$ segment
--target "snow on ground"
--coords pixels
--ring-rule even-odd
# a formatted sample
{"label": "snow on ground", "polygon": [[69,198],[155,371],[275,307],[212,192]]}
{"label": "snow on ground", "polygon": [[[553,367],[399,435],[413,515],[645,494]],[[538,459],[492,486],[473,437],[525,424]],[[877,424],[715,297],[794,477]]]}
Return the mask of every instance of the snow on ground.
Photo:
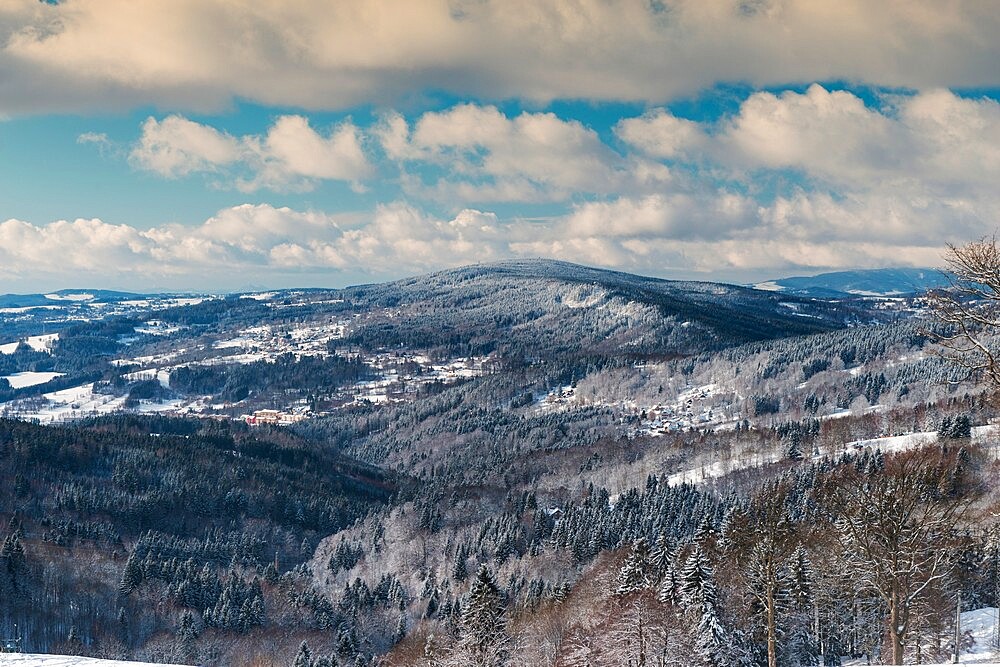
{"label": "snow on ground", "polygon": [[32,336],[26,339],[27,345],[36,351],[43,352],[50,351],[53,342],[58,339],[59,335],[57,332],[52,334],[47,334]]}
{"label": "snow on ground", "polygon": [[92,300],[95,298],[93,294],[89,293],[73,293],[59,294],[53,293],[44,295],[48,300],[63,301],[87,301]]}
{"label": "snow on ground", "polygon": [[34,306],[0,308],[0,313],[7,314],[19,314],[37,310],[59,310],[61,307],[57,305],[32,305]]}
{"label": "snow on ground", "polygon": [[[745,468],[758,467],[780,461],[784,456],[784,452],[780,450],[770,452],[753,454],[749,456],[737,457],[723,461],[705,462],[701,465],[671,474],[668,478],[668,484],[677,485],[684,483],[699,484]],[[869,448],[880,450],[884,453],[901,452],[936,443],[938,439],[936,430],[895,436],[854,441],[844,444],[844,450]],[[977,444],[995,442],[1000,433],[1000,424],[972,427],[971,442]]]}
{"label": "snow on ground", "polygon": [[159,320],[150,320],[135,328],[136,333],[157,336],[165,336],[180,331],[182,327],[175,325],[171,325]]}
{"label": "snow on ground", "polygon": [[[0,414],[7,414],[25,420],[36,420],[40,423],[55,423],[112,413],[124,409],[126,397],[97,393],[93,391],[93,382],[80,386],[43,394],[41,399],[31,398],[12,401],[0,405]],[[185,402],[179,399],[164,401],[140,401],[133,411],[151,413],[173,411],[180,409]]]}
{"label": "snow on ground", "polygon": [[965,633],[970,635],[973,643],[969,650],[960,654],[960,664],[996,664],[1000,654],[994,646],[996,635],[998,610],[994,608],[985,608],[962,613],[962,625]]}
{"label": "snow on ground", "polygon": [[52,372],[34,372],[28,371],[5,376],[4,377],[9,383],[11,388],[15,389],[43,384],[57,377],[65,375],[64,373]]}
{"label": "snow on ground", "polygon": [[0,666],[35,667],[148,667],[155,663],[131,662],[73,656],[33,654],[0,654]]}
{"label": "snow on ground", "polygon": [[278,292],[270,291],[268,292],[264,292],[252,294],[245,294],[240,296],[241,299],[250,299],[259,301],[263,301],[272,299],[277,296],[278,296]]}
{"label": "snow on ground", "polygon": [[[862,449],[869,447],[873,449],[879,449],[885,453],[906,451],[937,442],[938,436],[936,431],[926,431],[896,436],[854,441],[847,443],[844,448]],[[995,439],[1000,433],[1000,425],[974,426],[971,431],[971,441],[976,444],[981,444]]]}
{"label": "snow on ground", "polygon": [[[984,608],[961,613],[964,642],[972,642],[960,654],[960,659],[958,663],[951,662],[932,664],[925,664],[925,667],[944,667],[955,664],[966,665],[976,665],[980,667],[1000,667],[1000,652],[994,646],[997,618],[997,608]],[[859,667],[870,663],[854,660],[847,660],[842,664]]]}
{"label": "snow on ground", "polygon": [[[24,341],[30,347],[36,351],[46,352],[50,350],[53,342],[60,337],[58,333],[30,336]],[[0,353],[5,354],[12,354],[16,349],[21,341],[8,342],[0,345]]]}
{"label": "snow on ground", "polygon": [[44,394],[41,401],[37,399],[24,399],[3,404],[4,411],[25,420],[36,420],[41,423],[51,423],[109,413],[121,408],[126,398],[93,393],[93,383],[83,385]]}

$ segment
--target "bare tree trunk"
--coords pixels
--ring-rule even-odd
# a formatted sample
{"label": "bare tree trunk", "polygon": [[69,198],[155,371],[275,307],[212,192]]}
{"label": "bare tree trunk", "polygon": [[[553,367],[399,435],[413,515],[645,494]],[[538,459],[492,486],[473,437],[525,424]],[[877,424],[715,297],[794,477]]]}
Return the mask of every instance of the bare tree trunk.
{"label": "bare tree trunk", "polygon": [[902,615],[901,602],[898,590],[894,589],[890,598],[889,630],[892,649],[892,665],[903,665],[904,644],[903,641],[903,628],[901,627]]}
{"label": "bare tree trunk", "polygon": [[767,598],[767,638],[768,660],[768,667],[777,667],[776,632],[776,620],[775,597],[774,587],[769,587]]}

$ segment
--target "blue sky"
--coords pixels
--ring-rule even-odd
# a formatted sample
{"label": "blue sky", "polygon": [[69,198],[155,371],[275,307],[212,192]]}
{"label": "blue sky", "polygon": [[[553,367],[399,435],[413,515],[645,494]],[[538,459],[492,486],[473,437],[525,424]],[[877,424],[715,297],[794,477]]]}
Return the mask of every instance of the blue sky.
{"label": "blue sky", "polygon": [[48,290],[68,286],[210,290],[350,284],[511,257],[550,257],[652,275],[746,282],[783,275],[866,267],[938,264],[942,247],[993,233],[1000,215],[1000,49],[995,38],[1000,22],[990,3],[722,0],[649,3],[639,0],[556,2],[446,0],[270,3],[169,0],[39,3],[32,0],[0,0],[0,292]]}

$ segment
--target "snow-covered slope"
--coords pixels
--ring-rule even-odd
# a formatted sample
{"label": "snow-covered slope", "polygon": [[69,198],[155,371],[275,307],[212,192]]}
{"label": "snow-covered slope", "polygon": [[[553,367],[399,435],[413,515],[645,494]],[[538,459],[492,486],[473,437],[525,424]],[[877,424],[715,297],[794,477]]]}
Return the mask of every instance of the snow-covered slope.
{"label": "snow-covered slope", "polygon": [[26,667],[144,667],[155,664],[125,661],[121,661],[74,656],[31,654],[0,654],[0,666],[5,667],[9,666]]}

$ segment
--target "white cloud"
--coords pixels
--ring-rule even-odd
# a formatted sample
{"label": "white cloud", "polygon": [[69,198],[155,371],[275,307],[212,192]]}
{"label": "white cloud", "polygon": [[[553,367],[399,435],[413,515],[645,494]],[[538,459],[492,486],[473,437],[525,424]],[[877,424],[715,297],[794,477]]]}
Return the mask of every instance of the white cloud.
{"label": "white cloud", "polygon": [[345,108],[368,103],[385,104],[433,90],[483,98],[634,100],[659,102],[722,82],[745,81],[759,87],[796,81],[846,80],[909,88],[992,86],[998,83],[1000,15],[990,2],[919,0],[841,0],[832,3],[815,0],[667,0],[663,2],[585,0],[538,3],[532,0],[418,0],[401,4],[392,0],[346,3],[306,0],[261,3],[250,0],[112,0],[67,0],[52,6],[32,0],[7,0],[0,9],[0,78],[5,82],[0,111],[9,113],[131,107],[154,104],[170,108],[220,109],[233,99],[304,108]]}
{"label": "white cloud", "polygon": [[340,277],[339,282],[424,270],[506,256],[503,227],[493,213],[467,209],[450,218],[436,218],[402,202],[377,206],[370,214],[337,214],[247,204],[224,209],[196,227],[171,224],[143,230],[127,225],[113,225],[97,219],[62,220],[39,226],[15,219],[0,222],[0,276],[11,284],[45,281],[49,284],[78,284],[81,272],[97,282],[137,289],[153,286],[180,288],[205,287],[206,281],[228,288],[252,281],[280,280],[282,275],[289,284],[303,284],[296,276],[332,274]]}
{"label": "white cloud", "polygon": [[696,149],[707,140],[699,123],[677,117],[662,109],[656,109],[640,117],[624,119],[616,125],[615,132],[622,140],[641,151],[655,158],[674,158],[682,156]]}
{"label": "white cloud", "polygon": [[371,175],[372,169],[363,151],[359,129],[349,122],[344,122],[333,129],[328,137],[324,137],[311,128],[307,119],[299,115],[279,117],[262,141],[251,137],[244,140],[260,163],[259,172],[253,182],[243,184],[243,189],[251,190],[263,186],[279,190],[298,179],[337,180],[359,182]]}
{"label": "white cloud", "polygon": [[398,113],[385,117],[375,130],[387,156],[406,164],[426,163],[445,167],[446,174],[430,180],[414,177],[404,183],[410,192],[444,201],[501,202],[506,201],[562,201],[577,193],[610,194],[645,187],[662,186],[670,177],[668,168],[637,158],[628,160],[605,145],[595,131],[574,120],[564,120],[551,113],[522,113],[510,118],[493,106],[462,104],[440,112],[428,112],[419,117],[412,129]]}
{"label": "white cloud", "polygon": [[[373,172],[363,149],[360,131],[348,120],[333,128],[328,136],[323,136],[311,127],[307,119],[296,114],[278,117],[264,136],[251,135],[235,137],[211,127],[177,115],[171,115],[159,121],[151,117],[143,123],[141,136],[130,152],[130,161],[136,167],[170,178],[176,178],[198,172],[225,173],[239,190],[248,192],[263,188],[274,190],[308,190],[319,180],[341,180],[359,184]],[[249,173],[245,176],[233,174],[231,168]]]}
{"label": "white cloud", "polygon": [[866,190],[906,186],[936,196],[946,196],[960,190],[994,191],[992,184],[1000,181],[1000,105],[995,100],[962,98],[944,89],[887,98],[885,110],[872,109],[849,91],[829,91],[815,84],[804,93],[786,92],[779,95],[763,92],[753,94],[741,106],[739,113],[729,122],[712,150],[718,159],[737,167],[799,169],[833,187]]}
{"label": "white cloud", "polygon": [[141,138],[130,154],[131,161],[137,167],[154,172],[169,178],[175,178],[202,171],[215,171],[238,160],[241,153],[240,141],[227,134],[177,115],[171,115],[159,121],[150,116],[143,124]]}
{"label": "white cloud", "polygon": [[[942,89],[887,96],[867,104],[855,94],[811,85],[805,92],[753,93],[733,114],[712,123],[694,123],[657,108],[618,123],[613,130],[625,155],[609,147],[591,127],[550,113],[525,112],[509,116],[492,105],[464,104],[407,119],[390,111],[371,127],[359,128],[349,121],[319,132],[302,116],[282,116],[262,135],[234,136],[179,116],[148,120],[132,155],[133,164],[170,177],[203,171],[242,188],[303,189],[323,180],[371,181],[377,158],[399,167],[402,193],[413,200],[379,204],[370,213],[346,215],[249,204],[225,209],[195,228],[167,225],[145,230],[93,220],[63,221],[41,226],[13,220],[0,225],[0,274],[9,279],[46,271],[69,276],[81,271],[160,275],[171,281],[188,272],[225,281],[246,273],[264,277],[330,271],[342,277],[397,275],[510,256],[546,256],[655,274],[708,271],[739,277],[861,266],[937,264],[941,247],[992,233],[1000,217],[1000,104],[993,100],[963,97]],[[485,211],[490,202],[566,202],[562,212],[534,221]]]}

